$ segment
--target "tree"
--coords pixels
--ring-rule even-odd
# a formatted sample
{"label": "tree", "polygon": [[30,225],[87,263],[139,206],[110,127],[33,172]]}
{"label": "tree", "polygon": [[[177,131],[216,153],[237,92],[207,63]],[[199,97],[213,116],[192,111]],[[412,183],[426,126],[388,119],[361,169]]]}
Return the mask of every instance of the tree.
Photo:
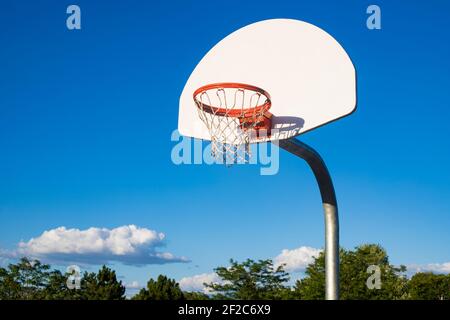
{"label": "tree", "polygon": [[205,284],[207,288],[210,288],[215,298],[224,299],[237,299],[241,300],[260,299],[281,299],[286,288],[284,285],[289,280],[289,276],[284,270],[283,266],[274,267],[272,260],[260,260],[256,262],[250,259],[243,262],[239,263],[231,259],[230,261],[231,267],[219,267],[214,270],[222,280],[222,283],[213,283]]}
{"label": "tree", "polygon": [[123,281],[117,281],[116,273],[112,270],[104,265],[101,268],[96,275],[96,273],[85,273],[81,281],[81,298],[89,300],[121,300],[125,299],[125,293],[126,289],[122,282]]}
{"label": "tree", "polygon": [[4,268],[0,268],[0,299],[3,300],[7,300],[18,299],[21,288],[20,284],[19,284],[9,272],[9,270]]}
{"label": "tree", "polygon": [[417,273],[409,280],[408,287],[409,299],[418,300],[450,300],[450,275],[436,274],[429,272],[426,273]]}
{"label": "tree", "polygon": [[[390,300],[401,299],[405,299],[407,295],[407,279],[403,274],[406,270],[405,266],[396,267],[389,264],[388,256],[385,250],[379,245],[370,244],[356,247],[354,251],[341,249],[340,252],[340,299],[386,299]],[[295,289],[301,299],[324,299],[325,295],[325,262],[323,251],[306,270],[306,277],[296,283]],[[369,289],[367,285],[367,280],[371,274],[367,272],[369,265],[379,266],[380,270],[381,289]]]}
{"label": "tree", "polygon": [[50,265],[44,264],[37,260],[30,260],[24,257],[16,264],[9,264],[8,269],[0,268],[0,299],[29,300],[43,299],[43,290],[48,284],[48,279],[50,272]]}
{"label": "tree", "polygon": [[[229,267],[219,267],[214,270],[222,280],[218,283],[204,284],[210,289],[211,295],[198,292],[183,292],[176,281],[160,274],[156,280],[150,279],[147,284],[133,299],[144,300],[165,300],[250,299],[325,299],[325,261],[323,252],[306,269],[306,277],[296,282],[294,287],[286,286],[290,276],[284,271],[284,266],[274,267],[272,260],[255,260],[248,259],[241,263],[231,260]],[[406,266],[396,267],[390,264],[386,251],[379,245],[370,244],[358,246],[353,250],[340,249],[340,299],[405,299],[446,300],[450,299],[450,275],[442,275],[430,273],[417,273],[409,280],[405,277]],[[84,273],[81,279],[81,289],[68,289],[67,282],[69,275],[57,270],[51,270],[49,265],[23,257],[15,264],[10,264],[5,268],[0,268],[0,299],[21,300],[47,299],[52,300],[118,300],[125,299],[125,286],[117,279],[115,271],[104,266],[96,273]],[[369,289],[367,283],[372,274],[367,272],[369,266],[379,266],[381,285],[380,289]]]}
{"label": "tree", "polygon": [[186,300],[208,300],[210,299],[208,295],[204,294],[205,293],[198,292],[192,291],[194,292],[183,292],[183,294]]}
{"label": "tree", "polygon": [[67,285],[67,281],[70,274],[63,274],[58,270],[53,270],[49,275],[48,283],[43,293],[43,299],[50,300],[80,300],[84,298],[83,295],[84,291],[80,290],[69,289]]}
{"label": "tree", "polygon": [[179,284],[174,280],[162,275],[159,275],[156,281],[152,279],[149,280],[147,284],[147,288],[141,289],[139,293],[132,298],[135,300],[184,300],[185,298],[183,293],[179,286]]}

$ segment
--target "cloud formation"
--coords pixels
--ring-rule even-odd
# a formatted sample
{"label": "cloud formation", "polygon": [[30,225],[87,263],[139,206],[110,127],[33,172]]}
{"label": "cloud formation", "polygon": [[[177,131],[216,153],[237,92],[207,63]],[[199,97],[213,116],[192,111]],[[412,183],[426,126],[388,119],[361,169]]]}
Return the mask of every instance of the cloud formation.
{"label": "cloud formation", "polygon": [[[312,263],[315,257],[323,250],[305,246],[290,250],[285,249],[277,256],[273,259],[275,268],[285,263],[284,269],[289,272],[300,272],[304,271],[308,264]],[[210,293],[209,289],[205,288],[204,283],[223,283],[220,277],[215,273],[204,273],[202,274],[182,278],[179,282],[181,289],[187,291],[195,291],[202,292],[206,294]]]}
{"label": "cloud formation", "polygon": [[26,242],[19,242],[17,250],[9,253],[9,257],[14,257],[25,256],[50,262],[68,264],[66,263],[102,264],[113,262],[120,262],[125,264],[134,265],[162,264],[176,262],[190,262],[186,257],[177,257],[168,252],[160,252],[156,249],[164,246],[165,235],[146,228],[140,228],[134,225],[129,225],[112,229],[92,227],[86,230],[74,229],[76,228],[68,229],[64,227],[60,227],[43,232],[39,237],[33,238]]}
{"label": "cloud formation", "polygon": [[217,274],[213,272],[214,273],[205,273],[197,275],[190,277],[186,277],[182,278],[179,282],[180,288],[185,291],[193,291],[202,292],[206,294],[210,293],[210,290],[204,286],[204,283],[223,283],[221,279]]}
{"label": "cloud formation", "polygon": [[138,290],[144,287],[138,283],[140,282],[137,281],[133,281],[129,283],[125,283],[125,286],[127,290]]}
{"label": "cloud formation", "polygon": [[283,264],[285,265],[284,267],[285,271],[290,272],[301,272],[305,270],[307,266],[313,262],[315,257],[319,255],[322,250],[306,246],[302,246],[291,250],[287,249],[283,249],[279,255],[274,258],[274,265],[277,267]]}
{"label": "cloud formation", "polygon": [[419,272],[430,272],[442,274],[446,274],[450,273],[450,262],[445,262],[447,263],[434,263],[422,265],[415,264],[407,266],[408,273],[413,274]]}

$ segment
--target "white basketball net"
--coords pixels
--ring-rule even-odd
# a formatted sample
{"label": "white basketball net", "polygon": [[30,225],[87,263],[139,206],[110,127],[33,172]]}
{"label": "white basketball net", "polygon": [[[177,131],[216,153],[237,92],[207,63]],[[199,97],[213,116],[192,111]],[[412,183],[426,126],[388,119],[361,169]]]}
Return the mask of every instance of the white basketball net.
{"label": "white basketball net", "polygon": [[194,97],[197,107],[200,119],[204,122],[211,136],[211,155],[220,162],[230,165],[237,163],[244,163],[249,162],[251,156],[250,147],[250,143],[259,133],[254,129],[264,116],[265,110],[256,108],[266,102],[268,98],[264,94],[249,89],[224,87],[222,88],[212,88],[201,92]]}

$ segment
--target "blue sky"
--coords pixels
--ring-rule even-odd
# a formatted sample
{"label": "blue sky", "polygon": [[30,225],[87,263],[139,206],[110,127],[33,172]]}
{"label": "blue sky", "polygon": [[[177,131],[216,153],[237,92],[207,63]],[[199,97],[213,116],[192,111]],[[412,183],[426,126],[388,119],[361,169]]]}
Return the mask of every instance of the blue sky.
{"label": "blue sky", "polygon": [[[339,202],[342,246],[350,248],[363,243],[379,243],[387,249],[393,264],[414,264],[445,263],[450,261],[450,169],[449,115],[450,45],[448,39],[450,3],[442,1],[414,3],[403,1],[377,1],[382,13],[382,30],[366,29],[366,7],[373,3],[361,1],[230,1],[226,2],[198,1],[75,1],[17,1],[1,4],[0,24],[0,246],[2,250],[13,251],[19,242],[38,237],[44,232],[61,226],[83,230],[93,227],[112,229],[128,224],[165,233],[164,247],[157,250],[189,258],[190,263],[170,263],[137,267],[117,263],[113,265],[125,280],[143,283],[162,272],[176,279],[212,271],[214,267],[226,264],[228,259],[273,258],[283,250],[307,246],[320,249],[323,245],[323,220],[320,198],[313,176],[306,164],[282,150],[279,174],[261,177],[258,166],[237,166],[173,165],[170,155],[174,144],[169,137],[177,126],[178,98],[190,73],[201,58],[214,44],[231,32],[250,23],[271,18],[292,18],[307,21],[327,31],[341,43],[355,64],[358,77],[358,109],[353,115],[299,137],[320,152],[332,173]],[[66,7],[71,4],[79,4],[82,14],[82,30],[71,31],[66,28]],[[237,182],[249,185],[245,193],[232,192]],[[235,203],[218,199],[217,194],[232,198]]]}

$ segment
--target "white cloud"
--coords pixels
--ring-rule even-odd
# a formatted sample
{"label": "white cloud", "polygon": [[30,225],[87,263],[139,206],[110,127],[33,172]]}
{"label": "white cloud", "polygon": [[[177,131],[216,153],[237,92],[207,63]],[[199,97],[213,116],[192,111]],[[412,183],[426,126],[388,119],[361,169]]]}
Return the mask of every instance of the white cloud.
{"label": "white cloud", "polygon": [[202,292],[206,294],[210,292],[208,288],[205,288],[204,283],[222,283],[222,282],[219,276],[215,273],[202,273],[204,274],[195,275],[191,277],[186,277],[182,278],[179,282],[180,288],[185,291],[195,291]]}
{"label": "white cloud", "polygon": [[315,257],[323,250],[305,246],[303,246],[298,248],[290,250],[288,249],[283,249],[279,255],[274,258],[274,265],[277,267],[285,263],[284,269],[288,272],[299,272],[304,271],[309,264],[313,262]]}
{"label": "white cloud", "polygon": [[133,281],[128,283],[129,282],[124,283],[124,285],[126,289],[126,294],[127,298],[131,298],[139,292],[143,287],[144,286],[140,285],[138,281]]}
{"label": "white cloud", "polygon": [[[274,262],[275,268],[285,263],[285,270],[289,272],[295,272],[304,271],[307,265],[313,262],[315,257],[323,250],[310,247],[303,246],[292,250],[284,249],[278,256],[274,258]],[[204,283],[223,283],[219,276],[215,273],[204,273],[202,274],[182,278],[179,282],[181,289],[187,291],[195,291],[202,292],[207,294],[210,293],[209,289],[205,288]]]}
{"label": "white cloud", "polygon": [[141,289],[143,286],[140,285],[138,281],[131,281],[133,282],[127,283],[125,285],[126,289],[129,290],[134,290]]}
{"label": "white cloud", "polygon": [[184,257],[177,257],[170,253],[166,252],[158,252],[156,249],[165,245],[164,241],[165,235],[146,228],[140,228],[134,225],[129,225],[112,229],[92,227],[86,230],[74,229],[67,229],[64,227],[60,227],[43,232],[39,237],[33,238],[26,242],[20,242],[17,249],[9,254],[10,257],[26,256],[46,261],[65,264],[75,262],[89,264],[101,264],[115,261],[133,265],[161,264],[173,262],[188,262],[189,260]]}
{"label": "white cloud", "polygon": [[409,274],[413,274],[419,272],[426,272],[441,273],[445,274],[446,273],[450,273],[450,262],[445,262],[447,263],[433,263],[421,265],[416,264],[408,265],[407,268]]}

